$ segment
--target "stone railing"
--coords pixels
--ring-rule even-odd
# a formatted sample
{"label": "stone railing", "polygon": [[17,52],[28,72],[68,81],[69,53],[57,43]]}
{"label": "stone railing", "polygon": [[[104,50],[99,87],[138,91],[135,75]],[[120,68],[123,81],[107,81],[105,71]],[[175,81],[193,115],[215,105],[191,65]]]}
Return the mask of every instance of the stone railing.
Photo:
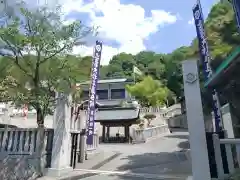
{"label": "stone railing", "polygon": [[[0,129],[0,168],[0,179],[28,179],[33,176],[37,171],[37,165],[39,161],[39,158],[37,158],[39,155],[38,147],[40,139],[37,128],[6,128],[4,129]],[[51,163],[51,157],[53,137],[53,129],[45,129],[45,136],[44,143],[45,151],[42,155],[44,158],[44,163],[45,167],[50,167]]]}
{"label": "stone railing", "polygon": [[162,126],[158,126],[144,129],[133,129],[132,135],[133,141],[133,143],[142,143],[146,142],[152,138],[167,134],[168,132],[169,134],[169,130],[168,125],[160,125]]}
{"label": "stone railing", "polygon": [[[217,170],[218,179],[224,179],[235,173],[237,169],[236,168],[236,164],[238,164],[238,169],[240,165],[240,139],[235,139],[231,138],[227,139],[219,139],[218,135],[217,134],[213,134],[213,139],[215,158]],[[223,167],[224,164],[223,163],[220,145],[225,145],[225,147],[227,162],[229,172],[227,174]]]}
{"label": "stone railing", "polygon": [[[157,123],[156,125],[166,123],[164,119],[167,119],[175,114],[179,114],[178,113],[181,109],[179,104],[177,104],[164,109],[163,109],[159,107],[141,107],[140,110],[140,118],[142,118],[145,114],[149,113],[153,113],[156,115]],[[4,112],[7,114],[0,115],[0,123],[5,124],[14,125],[21,128],[33,128],[37,127],[36,118],[36,114],[28,114],[27,119],[21,116],[17,115],[16,115],[9,117],[8,112]],[[75,121],[74,119],[71,120],[70,125],[70,129],[73,130],[77,130],[79,131],[86,126],[85,124],[87,116],[87,111],[85,110],[86,111],[81,111],[80,114],[79,118]],[[53,116],[48,115],[45,119],[45,126],[48,128],[53,128]],[[158,120],[160,119],[161,121]]]}
{"label": "stone railing", "polygon": [[180,104],[176,104],[174,105],[173,105],[169,107],[164,109],[160,107],[144,107],[140,108],[140,113],[144,114],[149,113],[156,113],[160,115],[161,117],[165,118],[172,117],[177,114],[181,114],[181,106]]}
{"label": "stone railing", "polygon": [[142,107],[141,109],[140,107],[140,112],[143,113],[163,113],[164,111],[165,110],[159,107]]}
{"label": "stone railing", "polygon": [[186,129],[188,128],[187,119],[185,114],[182,114],[169,118],[167,122],[168,122],[169,128],[182,128]]}

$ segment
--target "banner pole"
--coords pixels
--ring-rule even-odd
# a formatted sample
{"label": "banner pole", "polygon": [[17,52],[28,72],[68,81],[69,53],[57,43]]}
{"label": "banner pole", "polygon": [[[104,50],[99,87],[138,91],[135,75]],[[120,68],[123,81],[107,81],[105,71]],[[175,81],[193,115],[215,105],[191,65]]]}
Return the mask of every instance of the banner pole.
{"label": "banner pole", "polygon": [[235,13],[236,20],[238,28],[239,33],[240,31],[240,4],[239,0],[232,0],[232,3],[233,9]]}
{"label": "banner pole", "polygon": [[[203,66],[203,70],[205,78],[205,81],[212,77],[213,72],[212,71],[210,63],[211,58],[210,56],[208,44],[206,37],[204,26],[204,21],[203,14],[201,6],[200,0],[197,0],[197,2],[194,6],[192,10],[193,10],[193,14],[196,28],[197,36],[199,43],[199,49],[200,59],[202,62]],[[213,89],[212,91],[213,105],[213,111],[214,115],[215,123],[214,131],[217,132],[221,131],[222,126],[223,128],[222,119],[221,108],[219,98],[216,89]]]}
{"label": "banner pole", "polygon": [[95,128],[95,118],[96,108],[95,110],[96,105],[96,101],[97,93],[96,95],[97,90],[97,86],[99,77],[100,63],[102,51],[102,42],[98,41],[96,41],[96,46],[95,44],[94,50],[92,62],[91,79],[91,83],[89,91],[88,113],[87,126],[87,143],[88,145],[92,145],[93,143],[93,139]]}

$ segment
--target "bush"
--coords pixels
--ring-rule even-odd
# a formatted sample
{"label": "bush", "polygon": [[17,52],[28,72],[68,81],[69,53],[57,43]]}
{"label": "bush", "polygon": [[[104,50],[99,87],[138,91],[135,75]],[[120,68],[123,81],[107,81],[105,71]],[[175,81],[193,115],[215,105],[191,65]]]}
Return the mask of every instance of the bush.
{"label": "bush", "polygon": [[147,119],[155,119],[156,117],[156,115],[154,114],[148,114],[144,115],[144,118]]}
{"label": "bush", "polygon": [[150,127],[151,125],[151,121],[155,119],[156,117],[156,115],[154,114],[147,114],[145,115],[144,116],[144,117],[147,121],[148,122],[147,126]]}

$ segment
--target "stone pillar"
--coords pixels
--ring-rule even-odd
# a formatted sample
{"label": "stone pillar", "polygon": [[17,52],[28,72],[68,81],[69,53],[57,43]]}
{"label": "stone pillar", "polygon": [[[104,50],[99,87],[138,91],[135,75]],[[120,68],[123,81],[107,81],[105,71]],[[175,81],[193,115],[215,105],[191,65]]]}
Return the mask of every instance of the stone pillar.
{"label": "stone pillar", "polygon": [[[77,120],[76,125],[78,131],[81,131],[81,123],[80,114]],[[80,111],[80,113],[81,113],[81,112]]]}
{"label": "stone pillar", "polygon": [[130,126],[129,125],[125,125],[124,128],[125,136],[126,142],[129,142],[130,128]]}
{"label": "stone pillar", "polygon": [[225,131],[226,129],[227,138],[235,138],[233,124],[230,110],[230,106],[229,103],[227,104],[222,107],[221,108],[222,115],[223,121],[223,125]]}
{"label": "stone pillar", "polygon": [[126,142],[128,142],[129,136],[129,126],[128,125],[124,125],[124,134]]}
{"label": "stone pillar", "polygon": [[79,118],[79,122],[80,130],[85,129],[86,129],[87,114],[86,110],[81,110],[80,113]]}
{"label": "stone pillar", "polygon": [[82,133],[81,131],[80,138],[80,153],[79,162],[82,163],[85,161],[86,157],[86,147],[87,149],[86,144],[87,146],[86,142],[87,136],[86,138],[86,133],[84,130]]}
{"label": "stone pillar", "polygon": [[198,73],[197,61],[193,60],[194,61],[184,61],[182,66],[183,70],[184,90],[185,99],[187,114],[188,128],[189,134],[189,138],[191,150],[192,168],[193,180],[211,180],[210,172],[208,155],[206,139],[205,128],[204,122],[202,105]]}
{"label": "stone pillar", "polygon": [[105,142],[106,128],[106,126],[104,125],[102,125],[102,142]]}
{"label": "stone pillar", "polygon": [[130,137],[130,125],[127,125],[127,140],[129,143]]}
{"label": "stone pillar", "polygon": [[109,84],[108,87],[108,98],[110,101],[111,97],[111,84]]}
{"label": "stone pillar", "polygon": [[56,93],[56,107],[54,115],[53,123],[54,135],[53,142],[52,157],[51,164],[51,168],[48,169],[47,175],[52,176],[60,176],[67,173],[73,169],[70,166],[71,141],[70,129],[71,109],[70,107],[71,103],[71,96],[65,95],[60,93]]}
{"label": "stone pillar", "polygon": [[126,138],[127,131],[126,130],[126,125],[124,125],[124,137]]}
{"label": "stone pillar", "polygon": [[107,139],[109,139],[110,135],[110,126],[107,126],[107,134],[106,132],[107,136]]}

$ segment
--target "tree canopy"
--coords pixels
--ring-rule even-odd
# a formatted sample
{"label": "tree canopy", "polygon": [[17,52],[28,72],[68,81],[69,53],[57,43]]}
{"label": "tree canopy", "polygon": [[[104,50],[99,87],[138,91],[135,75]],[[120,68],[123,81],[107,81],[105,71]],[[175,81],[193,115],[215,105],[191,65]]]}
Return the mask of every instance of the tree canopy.
{"label": "tree canopy", "polygon": [[55,102],[55,91],[67,93],[72,92],[72,87],[80,80],[90,73],[87,71],[82,71],[80,64],[86,64],[88,67],[88,57],[82,58],[70,55],[73,47],[77,45],[83,44],[82,38],[92,32],[92,28],[86,27],[81,22],[76,21],[66,26],[61,19],[60,11],[50,11],[48,8],[30,9],[25,8],[24,4],[20,4],[16,9],[17,10],[8,15],[8,20],[6,26],[0,29],[0,36],[2,48],[5,52],[1,60],[1,67],[3,70],[1,73],[2,82],[1,86],[2,94],[2,100],[11,101],[17,104],[27,104],[32,107],[37,111],[37,121],[38,125],[43,125],[45,116],[49,113]]}
{"label": "tree canopy", "polygon": [[133,96],[140,101],[141,105],[144,106],[155,106],[164,105],[167,99],[166,99],[168,95],[168,90],[160,81],[156,80],[155,80],[150,76],[148,76],[143,78],[143,80],[139,82],[134,85],[130,85],[126,86],[127,91]]}

